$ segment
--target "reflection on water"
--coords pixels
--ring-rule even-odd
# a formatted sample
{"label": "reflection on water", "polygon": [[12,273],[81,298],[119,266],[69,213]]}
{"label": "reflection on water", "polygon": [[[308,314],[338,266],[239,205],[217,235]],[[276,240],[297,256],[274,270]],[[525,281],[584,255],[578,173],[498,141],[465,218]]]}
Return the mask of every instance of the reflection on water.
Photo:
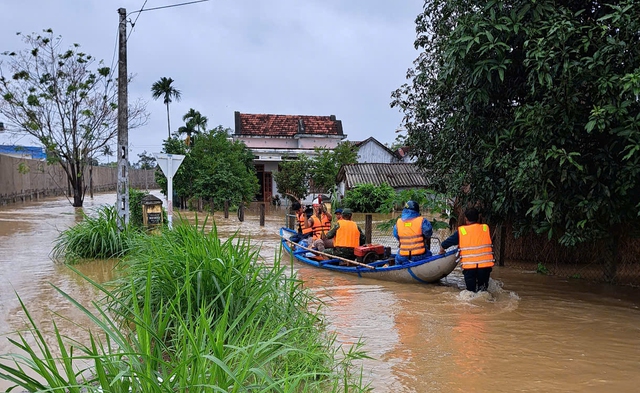
{"label": "reflection on water", "polygon": [[[370,381],[376,392],[635,392],[640,382],[640,318],[638,290],[577,281],[570,281],[502,268],[494,268],[489,294],[475,294],[465,291],[461,272],[455,271],[439,285],[399,284],[335,274],[293,262],[292,266],[308,288],[323,301],[329,328],[337,333],[339,342],[348,345],[364,339],[365,349],[372,358],[362,362],[364,380]],[[84,209],[73,209],[64,198],[33,203],[0,207],[0,334],[6,335],[24,328],[24,316],[15,295],[19,294],[45,333],[51,334],[51,310],[70,318],[59,325],[70,337],[83,337],[83,326],[90,325],[51,285],[57,286],[88,306],[98,295],[77,274],[66,267],[52,263],[48,255],[59,232],[80,220],[82,211],[89,212],[96,206],[115,202],[115,194],[103,194],[87,200]],[[269,207],[265,227],[259,227],[257,213],[247,210],[244,223],[239,223],[234,213],[226,220],[220,212],[213,215],[219,235],[226,238],[237,232],[250,237],[254,245],[261,247],[262,260],[270,264],[279,250],[277,230],[284,221],[284,209]],[[80,272],[99,282],[111,279],[114,261],[95,261],[77,267]],[[0,339],[0,354],[12,351],[5,338]],[[186,219],[195,220],[195,213],[185,213]],[[10,385],[0,380],[0,390]],[[286,254],[282,263],[291,263]]]}

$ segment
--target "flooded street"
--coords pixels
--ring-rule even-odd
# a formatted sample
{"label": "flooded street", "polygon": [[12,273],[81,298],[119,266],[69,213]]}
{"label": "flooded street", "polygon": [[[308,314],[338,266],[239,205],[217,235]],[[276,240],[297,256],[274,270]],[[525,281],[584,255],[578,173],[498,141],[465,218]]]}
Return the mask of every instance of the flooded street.
{"label": "flooded street", "polygon": [[[371,383],[374,392],[638,392],[640,383],[640,290],[544,276],[506,268],[493,268],[490,296],[472,296],[464,290],[461,272],[455,271],[439,285],[398,284],[331,273],[294,262],[292,267],[309,288],[326,303],[324,310],[332,330],[336,331],[341,343],[352,344],[361,339],[365,342],[364,349],[372,358],[363,362],[363,379]],[[0,354],[13,351],[6,338],[26,326],[16,293],[22,298],[34,319],[50,332],[51,310],[72,319],[58,326],[70,337],[82,336],[83,318],[50,284],[57,286],[84,304],[88,304],[97,297],[95,290],[67,267],[53,263],[48,257],[57,234],[81,219],[81,214],[63,198],[0,207]],[[262,244],[261,255],[267,261],[272,261],[278,249],[278,228],[284,223],[284,209],[269,208],[265,227],[260,227],[255,212],[246,212],[244,224],[239,223],[234,212],[225,220],[222,213],[214,214],[220,235],[226,237],[239,230],[256,244]],[[103,282],[111,278],[114,261],[78,265],[79,270],[96,281]],[[96,206],[115,202],[115,194],[102,194],[86,200],[84,210],[88,212]],[[0,390],[4,391],[11,384],[0,380]],[[289,257],[284,255],[282,264],[290,264]]]}

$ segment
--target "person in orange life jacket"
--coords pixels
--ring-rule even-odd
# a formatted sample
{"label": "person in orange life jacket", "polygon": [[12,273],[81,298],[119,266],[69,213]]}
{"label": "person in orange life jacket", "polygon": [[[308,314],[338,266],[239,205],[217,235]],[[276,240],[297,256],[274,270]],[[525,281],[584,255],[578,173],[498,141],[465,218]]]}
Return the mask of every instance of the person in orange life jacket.
{"label": "person in orange life jacket", "polygon": [[[347,259],[355,260],[354,248],[365,243],[365,236],[363,231],[355,222],[351,220],[352,215],[352,211],[348,208],[341,211],[341,217],[333,228],[327,233],[326,237],[329,239],[333,239],[333,248],[326,249],[325,252]],[[336,216],[338,215],[336,210]]]}
{"label": "person in orange life jacket", "polygon": [[297,228],[298,234],[291,236],[290,240],[295,243],[299,243],[301,240],[309,238],[312,234],[312,228],[307,226],[307,219],[304,207],[298,202],[293,202],[291,209],[295,212],[297,221]]}
{"label": "person in orange life jacket", "polygon": [[459,245],[459,259],[462,268],[467,290],[474,292],[483,291],[487,291],[491,271],[495,261],[492,249],[492,243],[488,225],[478,223],[479,215],[478,211],[474,207],[465,211],[465,218],[466,224],[458,227],[458,230],[445,240],[441,245],[440,254],[444,254],[446,249],[455,245]]}
{"label": "person in orange life jacket", "polygon": [[430,248],[430,239],[433,233],[432,225],[429,221],[420,215],[420,209],[418,204],[414,201],[407,201],[404,206],[401,216],[397,221],[393,228],[393,235],[399,242],[400,246],[395,258],[396,264],[403,264],[428,258],[432,255]]}
{"label": "person in orange life jacket", "polygon": [[332,215],[328,213],[324,203],[323,205],[317,197],[312,204],[313,210],[313,214],[307,221],[308,227],[312,229],[312,246],[319,251],[323,252],[325,249],[333,246],[333,241],[326,238],[326,233],[330,231]]}

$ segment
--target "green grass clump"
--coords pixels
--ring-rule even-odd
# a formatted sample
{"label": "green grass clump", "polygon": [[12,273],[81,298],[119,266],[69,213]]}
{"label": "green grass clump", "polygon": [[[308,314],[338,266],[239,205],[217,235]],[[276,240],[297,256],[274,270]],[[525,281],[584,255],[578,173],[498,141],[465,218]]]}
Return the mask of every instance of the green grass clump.
{"label": "green grass clump", "polygon": [[137,235],[137,231],[128,226],[121,231],[118,228],[118,215],[114,206],[105,206],[98,209],[95,216],[84,215],[83,221],[64,231],[58,236],[53,247],[52,256],[54,260],[61,260],[67,263],[74,263],[81,259],[102,259],[119,258],[125,255],[128,249],[131,239]]}
{"label": "green grass clump", "polygon": [[[218,238],[215,227],[208,234],[202,226],[179,222],[172,231],[166,230],[159,236],[144,236],[133,241],[130,252],[122,265],[125,276],[105,286],[89,281],[104,294],[104,301],[93,303],[96,311],[92,312],[63,292],[58,291],[93,320],[87,344],[66,337],[54,326],[55,340],[45,339],[23,305],[31,326],[30,333],[11,341],[25,356],[1,356],[0,376],[29,391],[54,391],[77,392],[91,391],[130,392],[360,392],[369,390],[353,373],[353,362],[364,357],[360,342],[346,350],[335,344],[335,334],[328,333],[316,299],[291,272],[287,274],[278,257],[272,266],[260,263],[258,253],[248,241],[236,237],[223,241]],[[33,372],[42,378],[32,378]]]}

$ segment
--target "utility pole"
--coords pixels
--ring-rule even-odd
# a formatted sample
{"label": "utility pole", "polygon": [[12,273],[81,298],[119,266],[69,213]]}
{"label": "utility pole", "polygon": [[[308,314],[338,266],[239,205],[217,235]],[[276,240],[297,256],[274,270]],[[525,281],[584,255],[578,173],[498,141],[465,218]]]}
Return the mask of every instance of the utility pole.
{"label": "utility pole", "polygon": [[126,8],[119,8],[119,50],[118,73],[118,94],[117,151],[117,199],[116,206],[118,213],[118,226],[121,231],[129,222],[129,170],[128,147],[128,86],[127,63]]}

